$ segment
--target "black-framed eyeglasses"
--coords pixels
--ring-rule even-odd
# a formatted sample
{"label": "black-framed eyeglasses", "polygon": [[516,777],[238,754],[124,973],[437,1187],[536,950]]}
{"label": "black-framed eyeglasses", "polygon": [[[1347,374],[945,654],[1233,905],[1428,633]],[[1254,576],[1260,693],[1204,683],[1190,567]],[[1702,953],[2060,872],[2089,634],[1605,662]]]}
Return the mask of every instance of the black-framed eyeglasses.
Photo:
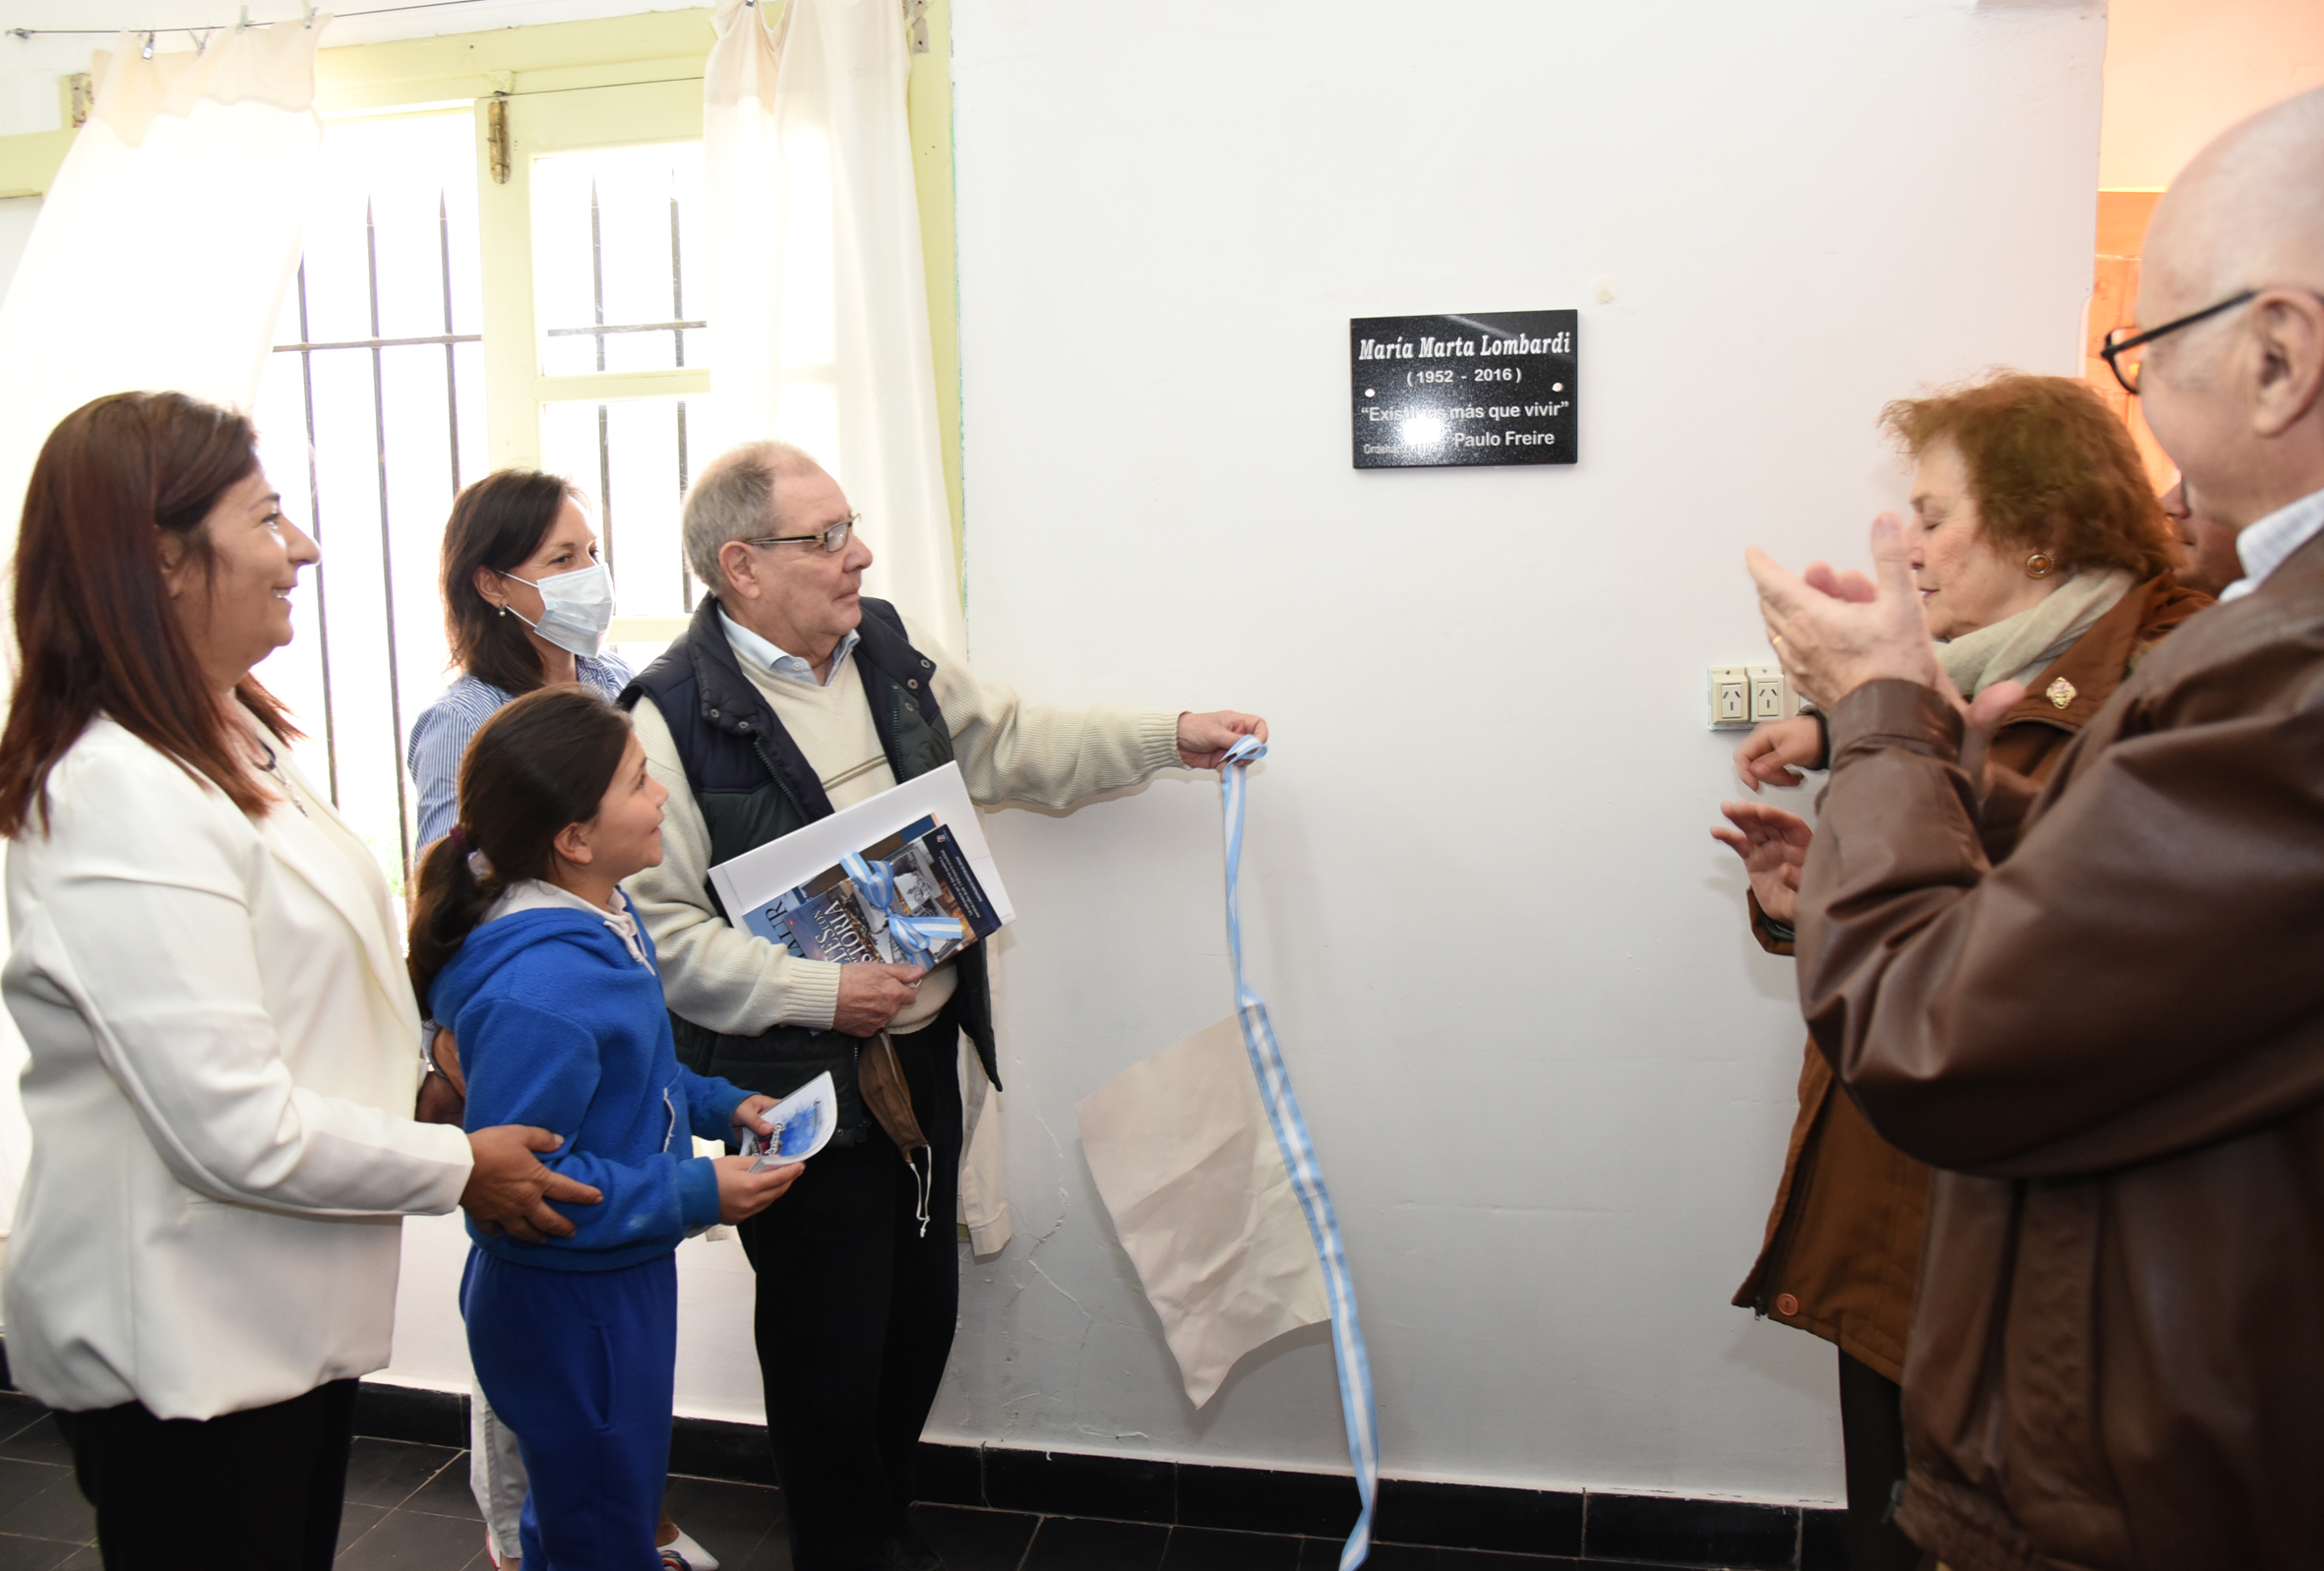
{"label": "black-framed eyeglasses", "polygon": [[[2138,395],[2142,357],[2133,352],[2164,336],[2246,303],[2258,297],[2262,290],[2251,288],[2211,306],[2142,332],[2117,340],[2115,334],[2127,330],[2110,330],[2100,349],[2100,354],[2121,387],[2132,395]],[[2119,357],[2130,353],[2130,361],[2126,370]]]}
{"label": "black-framed eyeglasses", "polygon": [[769,546],[785,543],[819,542],[826,553],[836,554],[844,550],[861,519],[861,513],[856,513],[815,533],[797,535],[746,538],[743,543],[753,546]]}

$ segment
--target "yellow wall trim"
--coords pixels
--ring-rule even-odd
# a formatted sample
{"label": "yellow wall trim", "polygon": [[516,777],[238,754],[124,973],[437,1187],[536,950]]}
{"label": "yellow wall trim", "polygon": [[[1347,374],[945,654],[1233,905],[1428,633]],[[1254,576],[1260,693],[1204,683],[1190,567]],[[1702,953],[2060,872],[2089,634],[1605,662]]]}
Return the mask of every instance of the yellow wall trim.
{"label": "yellow wall trim", "polygon": [[[367,115],[470,102],[500,94],[524,96],[630,84],[674,83],[699,79],[714,35],[708,7],[589,21],[537,25],[393,42],[326,48],[318,52],[318,108],[327,115]],[[964,556],[964,508],[948,0],[931,0],[925,15],[930,52],[912,57],[906,108],[914,158],[942,450],[957,566]],[[45,195],[77,133],[62,130],[0,138],[0,198]],[[627,390],[615,396],[701,391],[690,377],[685,387]],[[517,382],[532,396],[546,395],[525,377]],[[519,335],[526,364],[532,353],[528,334]]]}
{"label": "yellow wall trim", "polygon": [[318,51],[318,104],[326,114],[423,103],[641,82],[699,78],[714,36],[707,7],[593,21],[540,25]]}
{"label": "yellow wall trim", "polygon": [[943,462],[952,524],[955,559],[965,597],[961,398],[950,61],[949,0],[931,0],[925,15],[930,52],[913,56],[907,91],[908,121],[914,159]]}
{"label": "yellow wall trim", "polygon": [[45,195],[72,145],[76,133],[70,129],[0,137],[0,198]]}
{"label": "yellow wall trim", "polygon": [[[420,39],[321,49],[317,54],[318,108],[328,116],[470,101],[500,93],[526,94],[631,83],[699,79],[714,36],[707,7],[600,20],[512,28]],[[76,132],[60,130],[0,137],[0,198],[45,195]]]}

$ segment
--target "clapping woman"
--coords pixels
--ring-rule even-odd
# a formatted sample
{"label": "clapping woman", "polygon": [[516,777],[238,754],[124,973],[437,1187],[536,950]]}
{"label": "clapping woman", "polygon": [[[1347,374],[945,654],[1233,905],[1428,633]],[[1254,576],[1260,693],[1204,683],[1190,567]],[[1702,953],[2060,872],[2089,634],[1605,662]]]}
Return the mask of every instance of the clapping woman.
{"label": "clapping woman", "polygon": [[[1888,405],[1882,421],[1913,460],[1911,565],[1939,662],[1964,698],[2009,684],[2017,691],[1992,741],[1984,819],[1988,854],[2006,855],[2014,815],[2057,764],[2067,745],[2159,639],[2212,602],[2174,577],[2172,541],[2127,429],[2080,381],[2004,372],[1969,386]],[[1930,1171],[1881,1139],[1834,1080],[1823,1055],[1809,1043],[1800,1083],[1800,1110],[1758,1259],[1734,1301],[1838,1345],[1851,1565],[1859,1571],[1917,1567],[1921,1553],[1889,1521],[1891,1489],[1904,1468],[1899,1385],[1919,1279]],[[1800,877],[1813,835],[1802,817],[1758,801],[1724,804],[1728,824],[1711,832],[1745,861],[1753,931],[1770,952],[1790,954]],[[1812,717],[1762,725],[1737,753],[1737,768],[1751,789],[1800,784],[1800,769],[1829,766],[1824,734]]]}
{"label": "clapping woman", "polygon": [[115,394],[82,406],[47,438],[26,493],[13,602],[20,670],[0,747],[0,810],[13,944],[0,989],[31,1053],[21,1086],[33,1146],[12,1232],[4,1309],[14,1378],[57,1413],[112,1571],[218,1560],[256,1571],[325,1571],[336,1546],[357,1378],[389,1362],[402,1216],[467,1209],[478,1222],[526,1239],[573,1232],[547,1198],[593,1204],[597,1191],[542,1168],[533,1153],[561,1143],[545,1130],[506,1126],[472,1132],[412,1121],[419,1021],[396,944],[385,880],[366,847],[290,760],[291,721],[250,669],[291,636],[291,596],[317,546],[282,514],[242,416],[167,393]]}

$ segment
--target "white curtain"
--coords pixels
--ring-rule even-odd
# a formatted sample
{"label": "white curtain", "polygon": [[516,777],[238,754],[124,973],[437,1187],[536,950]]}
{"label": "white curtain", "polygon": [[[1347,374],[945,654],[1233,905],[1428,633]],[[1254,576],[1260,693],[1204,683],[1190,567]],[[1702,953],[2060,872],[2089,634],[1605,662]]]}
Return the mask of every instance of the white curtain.
{"label": "white curtain", "polygon": [[842,484],[876,555],[866,589],[897,604],[957,654],[966,643],[941,451],[920,230],[905,101],[909,55],[902,10],[893,0],[789,0],[770,29],[767,6],[721,0],[713,17],[717,37],[704,69],[704,128],[714,391],[708,417],[714,448],[773,436],[810,451]]}
{"label": "white curtain", "polygon": [[[202,55],[143,58],[137,38],[122,32],[104,68],[92,115],[74,143],[44,202],[0,310],[0,550],[13,557],[24,492],[38,450],[59,419],[92,397],[118,391],[173,388],[246,410],[253,406],[283,293],[300,261],[300,212],[321,145],[322,124],[314,109],[316,46],[329,18],[310,26],[284,25],[214,35]],[[15,1086],[26,1053],[12,1023],[0,1010],[0,1229],[12,1214],[30,1144]],[[0,624],[12,667],[14,632]]]}

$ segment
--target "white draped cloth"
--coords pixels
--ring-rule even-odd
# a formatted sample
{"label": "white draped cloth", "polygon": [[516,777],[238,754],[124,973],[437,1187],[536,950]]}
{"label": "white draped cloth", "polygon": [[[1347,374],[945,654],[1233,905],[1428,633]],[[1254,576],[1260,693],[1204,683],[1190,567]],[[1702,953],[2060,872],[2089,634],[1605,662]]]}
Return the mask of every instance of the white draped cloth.
{"label": "white draped cloth", "polygon": [[841,484],[877,556],[866,589],[896,604],[951,649],[967,647],[941,450],[920,223],[905,99],[910,61],[905,22],[894,0],[792,0],[780,7],[722,0],[713,17],[717,37],[704,68],[704,149],[714,396],[706,414],[714,449],[771,436],[810,451]]}
{"label": "white draped cloth", "polygon": [[174,389],[246,410],[253,405],[283,294],[299,264],[301,210],[318,162],[324,127],[314,109],[316,50],[328,17],[312,27],[278,26],[214,35],[202,55],[144,58],[133,34],[118,35],[92,111],[47,194],[0,311],[0,512],[11,550],[32,459],[57,420],[93,396],[138,389]]}
{"label": "white draped cloth", "polygon": [[[13,559],[25,489],[40,447],[59,419],[93,397],[126,390],[178,390],[248,411],[255,400],[283,294],[301,259],[301,211],[318,162],[324,127],[314,108],[316,48],[330,19],[319,15],[312,26],[285,25],[214,34],[202,55],[144,58],[136,35],[121,33],[104,67],[93,106],[46,197],[0,309],[0,552]],[[0,1228],[12,1214],[30,1147],[15,1085],[26,1055],[13,1023],[0,1012]],[[13,676],[14,630],[0,627]]]}

